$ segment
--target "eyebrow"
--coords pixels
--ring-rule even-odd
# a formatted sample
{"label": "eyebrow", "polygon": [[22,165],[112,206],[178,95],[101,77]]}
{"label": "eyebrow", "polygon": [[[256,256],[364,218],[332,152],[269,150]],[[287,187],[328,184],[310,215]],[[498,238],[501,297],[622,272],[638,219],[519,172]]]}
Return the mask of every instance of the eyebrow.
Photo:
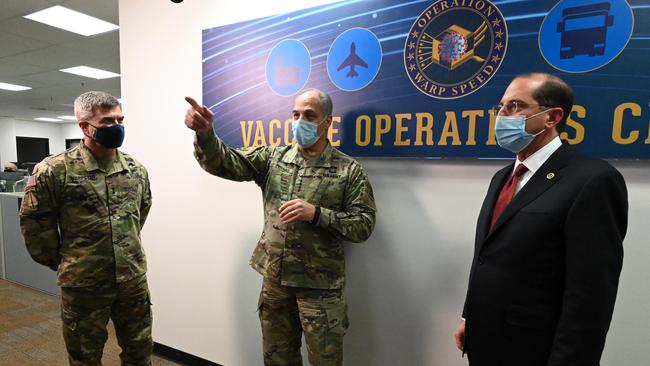
{"label": "eyebrow", "polygon": [[[503,105],[514,102],[520,103],[528,105],[532,104],[529,102],[527,102],[523,100],[515,98],[516,99],[513,99],[505,101],[500,101],[499,105],[500,104],[504,104]],[[533,103],[535,103],[534,101]]]}
{"label": "eyebrow", "polygon": [[109,121],[109,122],[114,120],[116,119],[121,122],[122,121],[123,121],[125,117],[123,116],[111,117],[107,116],[100,119],[100,121],[104,122]]}
{"label": "eyebrow", "polygon": [[[315,110],[313,109],[305,109],[304,112],[304,114],[317,114]],[[292,112],[294,114],[300,114],[300,112],[294,109]]]}

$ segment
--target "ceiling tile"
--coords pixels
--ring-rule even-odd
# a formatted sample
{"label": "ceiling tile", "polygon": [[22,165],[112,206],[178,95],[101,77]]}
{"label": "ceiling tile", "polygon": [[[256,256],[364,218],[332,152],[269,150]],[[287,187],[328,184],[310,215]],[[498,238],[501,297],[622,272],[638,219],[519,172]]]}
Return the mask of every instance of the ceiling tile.
{"label": "ceiling tile", "polygon": [[0,106],[4,112],[7,107],[12,108],[19,106],[23,107],[25,109],[30,109],[30,105],[40,105],[46,103],[48,103],[51,98],[52,97],[48,94],[38,90],[30,90],[26,91],[19,95],[15,93],[8,93],[0,90]]}
{"label": "ceiling tile", "polygon": [[85,66],[89,66],[116,73],[120,74],[120,64],[119,55],[111,55],[110,57],[106,57],[95,59],[89,64]]}
{"label": "ceiling tile", "polygon": [[45,85],[64,84],[80,83],[85,82],[87,78],[58,71],[57,70],[40,73],[32,74],[24,76],[22,78],[30,81],[40,83]]}
{"label": "ceiling tile", "polygon": [[40,49],[49,46],[50,44],[23,37],[9,33],[0,33],[0,57],[2,57]]}
{"label": "ceiling tile", "polygon": [[39,11],[54,5],[50,2],[46,0],[2,0],[0,3],[0,20],[16,17],[21,17],[37,11]]}
{"label": "ceiling tile", "polygon": [[99,1],[77,0],[69,0],[63,2],[61,5],[67,8],[78,11],[83,13],[100,19],[117,25],[119,21],[118,5],[118,1]]}
{"label": "ceiling tile", "polygon": [[86,66],[89,66],[119,73],[119,32],[115,31],[96,36],[90,37],[84,40],[77,42],[73,42],[61,44],[61,46],[83,52],[89,56]]}
{"label": "ceiling tile", "polygon": [[7,76],[20,77],[25,75],[37,73],[46,71],[46,68],[41,67],[27,64],[25,63],[13,62],[8,60],[4,58],[0,58],[0,78]]}
{"label": "ceiling tile", "polygon": [[75,40],[70,42],[62,43],[60,45],[68,48],[80,50],[84,50],[89,52],[97,50],[107,50],[111,52],[116,52],[119,47],[119,30],[116,30],[96,35],[82,38],[84,39]]}
{"label": "ceiling tile", "polygon": [[58,46],[52,46],[45,48],[8,57],[6,58],[11,61],[24,62],[33,65],[45,67],[52,69],[58,69],[76,66],[80,65],[84,65],[95,58],[93,54],[77,50],[74,50]]}
{"label": "ceiling tile", "polygon": [[77,41],[85,38],[84,36],[57,28],[24,18],[20,17],[21,18],[14,18],[4,21],[0,21],[0,33],[4,33],[6,32],[19,35],[24,37],[29,38],[43,42],[54,44],[64,43]]}

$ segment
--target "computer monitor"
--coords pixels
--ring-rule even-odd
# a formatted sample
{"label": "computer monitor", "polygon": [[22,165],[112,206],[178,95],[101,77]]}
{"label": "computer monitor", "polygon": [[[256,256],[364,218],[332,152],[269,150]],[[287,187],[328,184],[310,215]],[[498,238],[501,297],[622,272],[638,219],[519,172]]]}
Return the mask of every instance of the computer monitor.
{"label": "computer monitor", "polygon": [[22,179],[27,175],[29,175],[24,172],[0,172],[0,179],[3,180],[10,180],[14,181]]}
{"label": "computer monitor", "polygon": [[0,172],[0,191],[8,191],[10,192],[14,190],[15,183],[23,179],[27,174],[24,172]]}
{"label": "computer monitor", "polygon": [[35,166],[39,163],[37,162],[22,162],[19,167],[19,168],[24,169],[26,169],[28,173],[28,175],[31,175]]}

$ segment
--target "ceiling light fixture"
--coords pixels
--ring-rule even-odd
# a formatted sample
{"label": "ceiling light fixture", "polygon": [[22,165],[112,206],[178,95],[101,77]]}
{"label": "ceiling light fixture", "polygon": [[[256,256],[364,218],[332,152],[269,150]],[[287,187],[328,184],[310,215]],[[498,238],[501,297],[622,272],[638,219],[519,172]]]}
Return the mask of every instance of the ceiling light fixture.
{"label": "ceiling light fixture", "polygon": [[77,120],[75,116],[65,115],[63,116],[58,116],[57,118],[64,120],[76,121]]}
{"label": "ceiling light fixture", "polygon": [[86,66],[77,66],[75,67],[63,69],[60,69],[60,71],[73,74],[87,77],[97,79],[104,79],[118,77],[121,75],[115,73],[99,69]]}
{"label": "ceiling light fixture", "polygon": [[52,118],[44,117],[35,118],[35,120],[39,121],[48,122],[60,122],[63,120],[61,119]]}
{"label": "ceiling light fixture", "polygon": [[24,86],[6,83],[0,82],[0,89],[14,91],[22,91],[32,89],[31,87]]}
{"label": "ceiling light fixture", "polygon": [[32,20],[54,27],[86,36],[94,35],[114,30],[120,28],[116,25],[105,21],[58,5],[33,13],[23,17]]}

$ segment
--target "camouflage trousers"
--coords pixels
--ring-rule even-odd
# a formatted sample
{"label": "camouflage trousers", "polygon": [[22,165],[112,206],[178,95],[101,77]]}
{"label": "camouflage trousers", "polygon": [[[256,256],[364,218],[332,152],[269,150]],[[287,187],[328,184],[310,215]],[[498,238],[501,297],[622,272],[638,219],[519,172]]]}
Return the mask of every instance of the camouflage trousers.
{"label": "camouflage trousers", "polygon": [[304,332],[310,364],[316,366],[342,365],[343,355],[343,338],[349,325],[347,315],[347,305],[342,290],[327,290],[287,287],[265,279],[260,296],[259,309],[263,340],[264,365],[269,366],[302,366],[302,361],[300,349],[302,333]]}
{"label": "camouflage trousers", "polygon": [[62,309],[63,335],[67,350],[70,366],[85,366],[100,365],[103,352],[103,348],[108,336],[107,331],[107,324],[110,317],[113,321],[118,342],[122,350],[120,357],[122,365],[135,366],[151,365],[150,358],[153,350],[151,305],[146,277],[144,275],[124,283],[76,288],[62,287]]}

